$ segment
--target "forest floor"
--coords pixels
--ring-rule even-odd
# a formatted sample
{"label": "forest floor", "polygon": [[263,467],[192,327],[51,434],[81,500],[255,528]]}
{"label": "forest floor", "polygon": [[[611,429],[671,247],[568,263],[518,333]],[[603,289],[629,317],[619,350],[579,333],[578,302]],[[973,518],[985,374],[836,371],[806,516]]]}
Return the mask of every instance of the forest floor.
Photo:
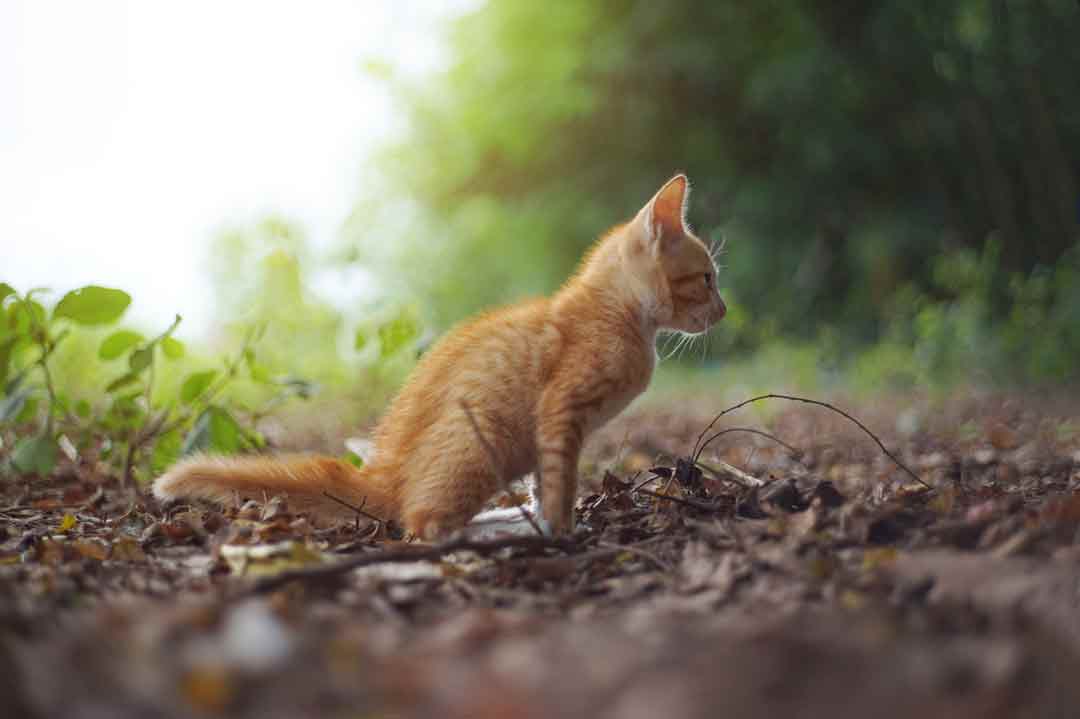
{"label": "forest floor", "polygon": [[393,529],[365,522],[318,529],[279,499],[219,511],[203,506],[161,507],[143,491],[123,487],[83,460],[67,463],[51,477],[0,481],[0,714],[16,717],[537,717],[560,716],[627,717],[1072,717],[1080,706],[1080,417],[1068,400],[964,396],[945,401],[831,401],[857,416],[917,478],[898,466],[858,427],[826,408],[772,401],[766,422],[754,425],[750,409],[722,417],[716,428],[749,427],[771,433],[728,432],[700,452],[701,472],[688,459],[701,432],[720,408],[702,398],[633,410],[596,437],[586,460],[576,536],[558,542],[531,534],[428,545],[393,539]]}

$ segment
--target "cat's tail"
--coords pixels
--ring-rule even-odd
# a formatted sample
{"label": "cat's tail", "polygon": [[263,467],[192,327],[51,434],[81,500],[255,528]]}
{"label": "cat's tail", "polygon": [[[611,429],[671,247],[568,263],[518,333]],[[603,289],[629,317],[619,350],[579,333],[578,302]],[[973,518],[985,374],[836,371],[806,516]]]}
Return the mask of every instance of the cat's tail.
{"label": "cat's tail", "polygon": [[368,468],[359,468],[338,459],[300,455],[273,456],[237,457],[197,456],[178,462],[154,482],[153,494],[160,499],[203,499],[225,505],[235,502],[239,497],[263,500],[278,494],[286,495],[289,508],[293,511],[304,512],[321,521],[353,520],[357,513],[327,494],[382,520],[399,520],[399,503],[390,488],[382,485]]}

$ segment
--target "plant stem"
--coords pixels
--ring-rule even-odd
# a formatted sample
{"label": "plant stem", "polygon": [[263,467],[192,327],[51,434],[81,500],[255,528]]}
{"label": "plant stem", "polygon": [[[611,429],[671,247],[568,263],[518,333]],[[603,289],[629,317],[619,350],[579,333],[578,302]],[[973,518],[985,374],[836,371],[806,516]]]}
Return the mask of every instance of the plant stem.
{"label": "plant stem", "polygon": [[43,351],[42,357],[38,361],[43,373],[46,389],[49,399],[49,408],[46,414],[46,431],[49,436],[52,436],[54,428],[54,410],[57,404],[55,389],[47,361],[49,355],[48,351]]}

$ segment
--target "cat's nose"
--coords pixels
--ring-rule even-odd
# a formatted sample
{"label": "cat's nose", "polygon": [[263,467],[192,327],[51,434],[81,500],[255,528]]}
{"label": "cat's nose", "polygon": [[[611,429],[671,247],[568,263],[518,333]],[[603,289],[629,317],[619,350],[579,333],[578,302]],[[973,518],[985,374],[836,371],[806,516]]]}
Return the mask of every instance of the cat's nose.
{"label": "cat's nose", "polygon": [[720,321],[726,314],[726,306],[721,298],[717,297],[717,306],[715,310],[715,319],[712,321],[716,322]]}

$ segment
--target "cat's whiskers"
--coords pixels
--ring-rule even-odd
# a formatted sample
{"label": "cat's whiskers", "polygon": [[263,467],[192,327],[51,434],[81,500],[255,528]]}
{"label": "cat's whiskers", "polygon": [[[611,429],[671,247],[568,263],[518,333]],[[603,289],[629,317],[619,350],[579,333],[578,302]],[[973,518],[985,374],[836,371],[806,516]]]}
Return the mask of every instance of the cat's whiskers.
{"label": "cat's whiskers", "polygon": [[665,356],[661,359],[666,361],[676,357],[687,347],[688,343],[692,341],[694,336],[688,333],[680,331],[674,331],[673,336],[677,338],[674,348]]}
{"label": "cat's whiskers", "polygon": [[726,236],[721,236],[719,244],[712,242],[708,248],[710,256],[715,263],[720,256],[726,253],[726,248],[727,240]]}
{"label": "cat's whiskers", "polygon": [[675,338],[674,345],[665,357],[664,360],[669,360],[676,357],[685,339],[684,334],[677,332],[672,336]]}
{"label": "cat's whiskers", "polygon": [[686,341],[683,346],[683,354],[687,356],[691,356],[694,350],[694,345],[700,335],[687,333],[686,337]]}
{"label": "cat's whiskers", "polygon": [[675,332],[664,331],[664,337],[661,342],[659,350],[659,356],[661,361],[665,361],[671,358],[673,354],[673,350],[669,351],[670,347],[678,341],[678,334]]}

